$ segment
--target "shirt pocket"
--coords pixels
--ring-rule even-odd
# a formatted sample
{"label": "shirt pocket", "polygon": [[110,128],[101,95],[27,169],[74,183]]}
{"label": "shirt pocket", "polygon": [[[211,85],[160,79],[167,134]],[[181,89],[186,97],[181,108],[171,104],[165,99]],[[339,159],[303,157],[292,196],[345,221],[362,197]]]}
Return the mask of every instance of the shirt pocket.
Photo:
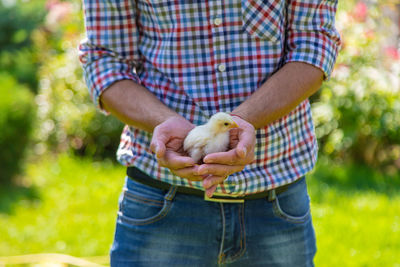
{"label": "shirt pocket", "polygon": [[277,42],[281,40],[284,30],[284,20],[286,15],[285,6],[285,1],[281,0],[241,0],[242,28],[251,36],[256,38],[273,42]]}
{"label": "shirt pocket", "polygon": [[177,8],[180,8],[173,1],[165,0],[139,0],[137,6],[139,10],[140,14],[140,19],[141,23],[146,31],[146,34],[161,34],[169,32],[176,27],[177,19]]}

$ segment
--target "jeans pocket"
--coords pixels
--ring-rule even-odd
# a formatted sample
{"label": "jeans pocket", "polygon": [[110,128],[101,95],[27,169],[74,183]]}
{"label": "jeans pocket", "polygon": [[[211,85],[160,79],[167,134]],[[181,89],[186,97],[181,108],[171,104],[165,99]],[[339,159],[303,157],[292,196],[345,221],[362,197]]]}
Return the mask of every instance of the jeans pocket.
{"label": "jeans pocket", "polygon": [[249,34],[253,37],[273,42],[277,42],[281,40],[284,28],[285,8],[285,1],[277,0],[241,0],[242,24],[242,28]]}
{"label": "jeans pocket", "polygon": [[310,217],[310,201],[304,176],[300,181],[297,182],[292,185],[284,192],[276,196],[276,197],[273,203],[273,211],[276,216],[286,221],[293,223],[303,223],[307,221]]}
{"label": "jeans pocket", "polygon": [[[120,222],[126,225],[144,225],[153,223],[160,220],[166,216],[170,210],[172,205],[172,200],[176,190],[174,186],[167,192],[160,190],[135,182],[129,181],[129,187],[124,189],[120,203],[120,206],[118,214],[118,218]],[[133,187],[131,184],[137,184]]]}

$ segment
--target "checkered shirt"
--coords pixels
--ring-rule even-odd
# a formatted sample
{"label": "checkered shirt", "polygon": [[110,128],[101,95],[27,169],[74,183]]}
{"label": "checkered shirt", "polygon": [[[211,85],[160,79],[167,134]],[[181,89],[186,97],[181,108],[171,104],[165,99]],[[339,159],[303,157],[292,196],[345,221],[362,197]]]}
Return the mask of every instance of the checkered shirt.
{"label": "checkered shirt", "polygon": [[[249,97],[275,72],[286,63],[295,61],[308,63],[321,69],[327,79],[332,70],[340,44],[340,38],[334,26],[337,0],[211,0],[199,1],[177,0],[84,0],[86,35],[79,48],[81,60],[90,94],[100,111],[99,97],[113,82],[125,79],[132,80],[144,86],[169,107],[196,125],[204,124],[215,112],[230,112]],[[294,181],[312,169],[317,159],[317,146],[309,101],[305,100],[287,115],[256,131],[255,160],[241,171],[231,175],[217,188],[217,192],[236,194],[251,194],[271,189]],[[124,166],[135,166],[154,178],[171,184],[203,189],[201,182],[192,182],[174,175],[166,168],[159,166],[150,146],[152,134],[127,125],[123,131],[117,157]]]}

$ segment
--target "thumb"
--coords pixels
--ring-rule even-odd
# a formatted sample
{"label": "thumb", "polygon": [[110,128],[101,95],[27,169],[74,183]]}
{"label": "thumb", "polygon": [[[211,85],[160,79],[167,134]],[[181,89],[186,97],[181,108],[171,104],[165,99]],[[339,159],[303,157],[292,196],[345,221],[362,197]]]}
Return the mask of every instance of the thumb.
{"label": "thumb", "polygon": [[165,154],[166,148],[164,143],[163,142],[159,142],[155,141],[157,142],[152,142],[151,146],[151,150],[155,153],[157,158],[162,158]]}
{"label": "thumb", "polygon": [[159,133],[161,132],[157,129],[156,129],[153,134],[152,140],[150,145],[150,149],[151,149],[153,153],[155,153],[158,158],[160,158],[164,156],[166,150],[166,146],[165,145],[168,140],[167,136],[165,134]]}
{"label": "thumb", "polygon": [[245,158],[247,154],[247,149],[245,145],[241,143],[239,143],[236,149],[236,151],[237,155],[241,158]]}
{"label": "thumb", "polygon": [[237,145],[236,150],[237,155],[241,158],[245,158],[247,155],[247,154],[252,148],[255,142],[255,134],[253,130],[247,129],[246,130],[242,132],[239,136],[239,141]]}
{"label": "thumb", "polygon": [[206,192],[207,197],[211,198],[214,193],[215,192],[218,185],[213,185],[213,186],[207,189]]}

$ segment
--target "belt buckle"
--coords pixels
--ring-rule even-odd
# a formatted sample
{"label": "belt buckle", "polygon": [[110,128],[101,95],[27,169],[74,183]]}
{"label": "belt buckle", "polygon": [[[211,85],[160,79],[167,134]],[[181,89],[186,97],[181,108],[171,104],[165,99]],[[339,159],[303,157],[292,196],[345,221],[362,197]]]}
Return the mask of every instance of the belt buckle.
{"label": "belt buckle", "polygon": [[[209,201],[221,203],[244,203],[244,199],[234,199],[242,196],[239,196],[241,195],[236,196],[228,194],[220,193],[214,193],[212,197],[211,198],[206,195],[206,193],[204,193],[204,200]],[[227,198],[217,198],[220,197],[230,197],[229,199]]]}

